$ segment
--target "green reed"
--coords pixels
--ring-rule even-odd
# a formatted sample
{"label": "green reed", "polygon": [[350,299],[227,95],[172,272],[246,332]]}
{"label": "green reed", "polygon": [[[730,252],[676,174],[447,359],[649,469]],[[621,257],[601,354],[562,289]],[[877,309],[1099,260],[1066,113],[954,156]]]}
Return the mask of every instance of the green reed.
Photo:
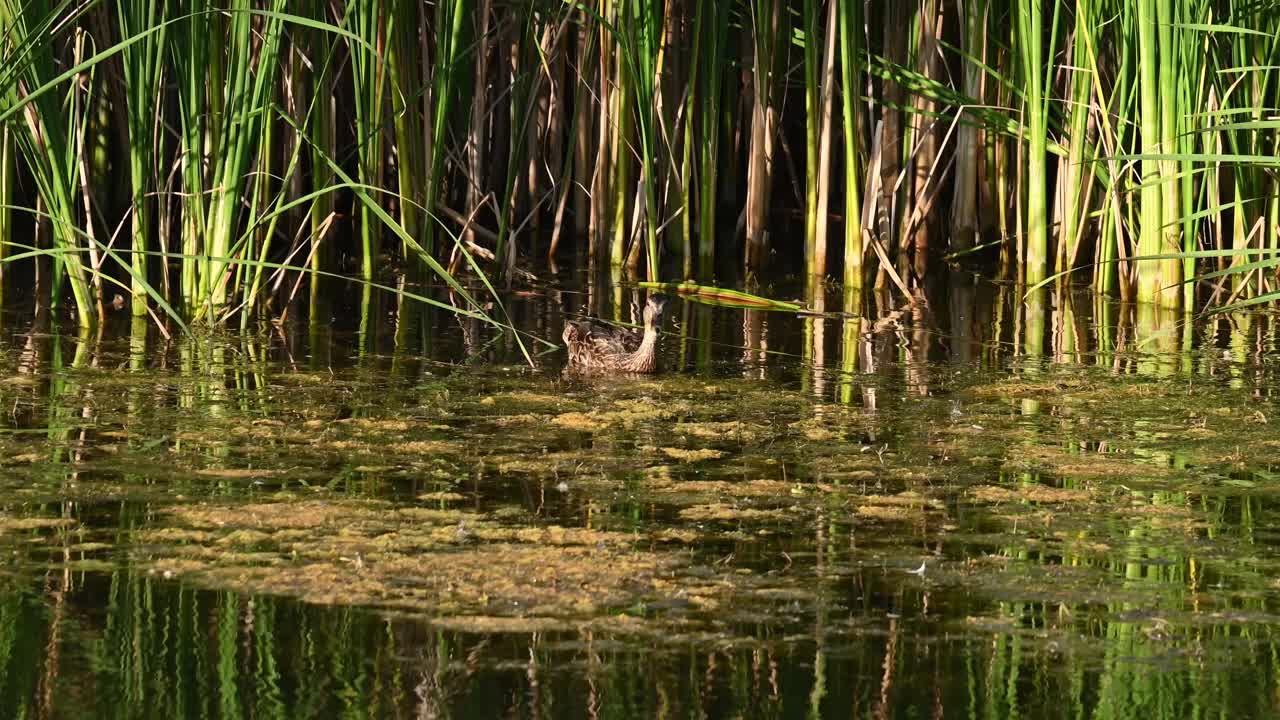
{"label": "green reed", "polygon": [[[1164,243],[1163,221],[1165,217],[1162,208],[1165,198],[1162,186],[1163,166],[1160,159],[1162,130],[1161,89],[1159,85],[1161,59],[1156,5],[1164,0],[1139,0],[1135,4],[1135,22],[1137,27],[1140,105],[1139,127],[1141,162],[1140,226],[1137,253],[1143,256],[1153,257],[1161,254]],[[1149,259],[1138,262],[1138,300],[1149,303],[1157,301],[1170,278],[1162,277],[1160,260]]]}
{"label": "green reed", "polygon": [[[752,45],[751,50],[751,91],[750,142],[747,159],[747,187],[745,197],[745,241],[744,264],[747,272],[759,272],[765,261],[772,184],[775,173],[782,84],[785,54],[789,44],[790,18],[784,14],[784,2],[780,0],[757,0],[750,5]],[[850,60],[846,58],[843,67],[847,67]]]}
{"label": "green reed", "polygon": [[[462,61],[467,51],[461,46],[463,22],[467,15],[466,8],[462,0],[437,3],[433,25],[436,54],[430,69],[432,82],[430,94],[426,97],[424,124],[430,130],[424,135],[426,147],[422,148],[425,159],[425,176],[422,180],[423,212],[430,228],[437,203],[441,198],[445,183],[444,172],[444,161],[449,148],[447,144],[448,121],[464,66]],[[428,233],[424,247],[429,253],[435,246],[433,241],[434,233]]]}
{"label": "green reed", "polygon": [[1067,155],[1058,162],[1058,192],[1055,198],[1058,222],[1055,258],[1055,272],[1062,272],[1075,263],[1080,244],[1080,236],[1086,224],[1091,185],[1085,185],[1086,175],[1093,167],[1092,163],[1086,164],[1088,120],[1093,108],[1090,102],[1093,86],[1085,59],[1092,44],[1090,34],[1096,32],[1097,21],[1093,14],[1093,3],[1089,0],[1079,0],[1076,4],[1077,20],[1068,46],[1070,54],[1065,64],[1073,69],[1068,80],[1069,94],[1065,110]]}
{"label": "green reed", "polygon": [[843,281],[847,292],[852,288],[862,286],[864,241],[862,235],[860,185],[862,181],[859,151],[861,132],[858,103],[861,74],[859,70],[859,42],[860,14],[855,6],[847,3],[838,3],[840,58],[841,116],[844,141],[844,174],[845,192],[844,215]]}
{"label": "green reed", "polygon": [[727,52],[730,3],[698,3],[695,11],[692,50],[690,88],[687,93],[688,139],[698,151],[692,167],[698,179],[696,211],[698,230],[697,277],[708,280],[713,273],[716,249],[717,215],[717,178],[721,159],[720,147],[722,140],[720,118],[724,101],[724,69]]}
{"label": "green reed", "polygon": [[156,221],[154,196],[160,187],[158,159],[164,157],[169,134],[163,131],[163,93],[166,65],[162,61],[167,51],[166,3],[159,0],[118,0],[115,8],[121,38],[130,38],[149,28],[158,28],[157,32],[147,34],[142,42],[130,46],[120,56],[121,75],[124,88],[131,196],[131,309],[135,316],[146,316],[149,236]]}
{"label": "green reed", "polygon": [[[306,33],[312,62],[321,68],[320,72],[309,73],[308,80],[313,98],[311,115],[305,129],[310,165],[309,188],[314,191],[322,191],[333,183],[333,174],[322,158],[336,154],[336,105],[333,98],[335,83],[330,51],[323,31],[312,30]],[[319,292],[318,272],[329,269],[334,253],[330,251],[333,221],[336,205],[333,193],[325,193],[312,204],[308,217],[311,248],[309,266],[312,271],[310,286],[311,299],[314,304]],[[315,0],[319,6],[322,0]]]}
{"label": "green reed", "polygon": [[0,54],[4,59],[0,73],[0,120],[8,119],[18,147],[35,182],[44,210],[39,215],[41,222],[47,221],[55,255],[55,278],[66,277],[72,292],[78,324],[87,329],[96,325],[99,299],[92,296],[89,273],[81,257],[87,248],[77,232],[82,222],[76,210],[81,168],[75,128],[85,120],[83,105],[81,114],[75,114],[73,100],[82,91],[76,83],[51,87],[59,75],[56,57],[68,39],[66,33],[54,34],[56,28],[80,19],[85,8],[65,0],[40,13],[39,9],[11,0],[0,0],[0,25],[8,30],[0,40]]}
{"label": "green reed", "polygon": [[[387,66],[380,52],[386,45],[386,18],[376,2],[356,2],[347,5],[345,24],[361,42],[349,44],[354,103],[354,121],[356,136],[357,177],[362,184],[381,188],[384,175],[384,108],[387,77]],[[358,231],[360,239],[360,277],[365,280],[373,280],[381,247],[379,231],[373,207],[362,203]]]}
{"label": "green reed", "polygon": [[3,303],[5,284],[6,266],[5,259],[9,252],[9,244],[7,240],[13,233],[14,170],[16,160],[13,140],[10,129],[6,124],[0,127],[0,304]]}
{"label": "green reed", "polygon": [[400,224],[426,248],[430,248],[430,242],[424,233],[425,219],[418,210],[427,202],[422,183],[429,179],[424,142],[423,120],[430,116],[420,110],[426,91],[417,78],[423,77],[425,68],[421,67],[418,32],[424,18],[419,17],[417,4],[403,0],[391,4],[387,14],[388,36],[386,60],[392,131],[395,150],[396,183]]}
{"label": "green reed", "polygon": [[805,146],[806,150],[806,186],[805,245],[806,273],[811,283],[825,276],[826,268],[831,186],[832,118],[835,99],[835,41],[838,24],[839,2],[828,2],[824,9],[817,0],[806,0],[802,14],[806,120]]}
{"label": "green reed", "polygon": [[657,112],[660,50],[661,7],[656,3],[645,0],[632,0],[623,16],[620,32],[627,41],[623,46],[625,76],[632,93],[635,111],[635,125],[638,138],[636,149],[640,157],[640,192],[636,200],[644,209],[644,243],[648,281],[655,282],[659,280],[658,236],[659,214],[657,187],[658,117]]}
{"label": "green reed", "polygon": [[[514,284],[543,273],[525,262],[572,241],[589,264],[607,254],[616,282],[659,278],[667,256],[681,256],[680,275],[709,278],[720,259],[758,274],[776,255],[818,282],[826,277],[827,237],[834,223],[843,223],[843,284],[921,284],[942,260],[1006,268],[1032,286],[1050,277],[1086,279],[1099,292],[1190,309],[1198,300],[1196,275],[1231,269],[1227,300],[1266,299],[1275,288],[1269,252],[1280,248],[1280,184],[1274,180],[1279,12],[1268,4],[1228,0],[973,0],[909,3],[788,0],[512,5],[485,1],[304,3],[195,0],[36,5],[3,2],[0,122],[19,161],[0,168],[5,242],[28,246],[4,262],[28,262],[35,252],[56,258],[55,302],[73,299],[78,323],[90,328],[107,287],[124,286],[136,313],[248,326],[277,311],[307,282],[313,301],[332,277],[395,288],[386,275],[422,267],[431,281],[488,292],[490,275]],[[39,216],[40,250],[13,234]],[[102,154],[100,136],[126,138],[118,152]],[[863,237],[863,204],[875,230]],[[161,305],[170,286],[180,302]]]}
{"label": "green reed", "polygon": [[1021,62],[1021,76],[1025,84],[1023,104],[1026,120],[1026,164],[1027,222],[1026,251],[1022,260],[1027,284],[1036,284],[1045,279],[1049,254],[1048,235],[1048,175],[1047,158],[1048,122],[1048,100],[1045,77],[1052,73],[1052,66],[1044,61],[1042,44],[1045,31],[1043,16],[1043,4],[1037,0],[1019,0],[1016,11],[1016,44]]}

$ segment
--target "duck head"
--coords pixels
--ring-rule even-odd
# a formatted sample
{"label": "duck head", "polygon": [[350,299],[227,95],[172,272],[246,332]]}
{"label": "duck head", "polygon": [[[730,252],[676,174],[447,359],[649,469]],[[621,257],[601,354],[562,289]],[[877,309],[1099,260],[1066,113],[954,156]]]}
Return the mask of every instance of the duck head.
{"label": "duck head", "polygon": [[669,300],[667,296],[660,294],[656,294],[649,297],[646,303],[643,313],[644,326],[646,331],[656,331],[659,326]]}

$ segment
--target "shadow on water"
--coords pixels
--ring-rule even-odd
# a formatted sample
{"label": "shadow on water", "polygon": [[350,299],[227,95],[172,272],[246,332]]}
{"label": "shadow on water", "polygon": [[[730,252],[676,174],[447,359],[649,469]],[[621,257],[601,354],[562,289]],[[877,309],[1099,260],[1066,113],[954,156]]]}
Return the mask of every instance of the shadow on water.
{"label": "shadow on water", "polygon": [[[1272,315],[1167,316],[1090,296],[1045,292],[1022,301],[1014,290],[955,275],[925,301],[907,306],[884,297],[812,299],[823,314],[797,316],[675,302],[664,327],[663,375],[640,378],[562,377],[563,354],[530,344],[539,366],[530,370],[512,337],[445,312],[377,296],[311,312],[336,320],[330,332],[298,312],[264,335],[164,339],[126,318],[95,342],[57,336],[45,324],[4,318],[0,415],[0,705],[13,717],[922,717],[1263,717],[1276,715],[1280,561],[1272,428],[1277,351]],[[514,323],[534,337],[558,339],[564,318],[582,314],[635,323],[640,297],[628,291],[547,291],[505,298]]]}

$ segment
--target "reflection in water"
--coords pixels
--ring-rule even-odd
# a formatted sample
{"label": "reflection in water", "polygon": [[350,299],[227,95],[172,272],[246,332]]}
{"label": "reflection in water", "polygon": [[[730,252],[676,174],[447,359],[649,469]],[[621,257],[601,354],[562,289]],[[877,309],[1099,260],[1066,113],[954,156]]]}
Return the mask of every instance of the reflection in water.
{"label": "reflection in water", "polygon": [[[1266,717],[1277,713],[1277,509],[1270,494],[1275,341],[1268,317],[1239,314],[1190,319],[1046,289],[1032,293],[951,277],[944,313],[921,298],[907,305],[882,295],[813,298],[809,316],[679,305],[667,330],[663,377],[579,384],[559,377],[555,353],[529,372],[517,345],[484,325],[412,304],[392,303],[334,333],[288,321],[266,336],[163,338],[134,321],[116,339],[62,338],[35,324],[1,346],[0,545],[0,704],[11,717],[881,717]],[[565,311],[632,321],[640,293],[563,293],[509,299],[511,316],[533,336],[556,338]]]}

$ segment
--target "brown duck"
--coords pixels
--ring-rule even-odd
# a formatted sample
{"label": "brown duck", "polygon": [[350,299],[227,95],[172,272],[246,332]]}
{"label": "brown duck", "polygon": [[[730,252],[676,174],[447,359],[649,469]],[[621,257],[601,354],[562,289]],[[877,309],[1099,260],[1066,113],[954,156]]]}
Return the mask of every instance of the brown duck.
{"label": "brown duck", "polygon": [[628,329],[591,322],[571,322],[566,324],[562,338],[567,348],[570,369],[579,371],[604,372],[653,373],[658,369],[656,353],[659,327],[668,299],[662,295],[653,295],[648,300],[643,312],[643,333],[638,333]]}

